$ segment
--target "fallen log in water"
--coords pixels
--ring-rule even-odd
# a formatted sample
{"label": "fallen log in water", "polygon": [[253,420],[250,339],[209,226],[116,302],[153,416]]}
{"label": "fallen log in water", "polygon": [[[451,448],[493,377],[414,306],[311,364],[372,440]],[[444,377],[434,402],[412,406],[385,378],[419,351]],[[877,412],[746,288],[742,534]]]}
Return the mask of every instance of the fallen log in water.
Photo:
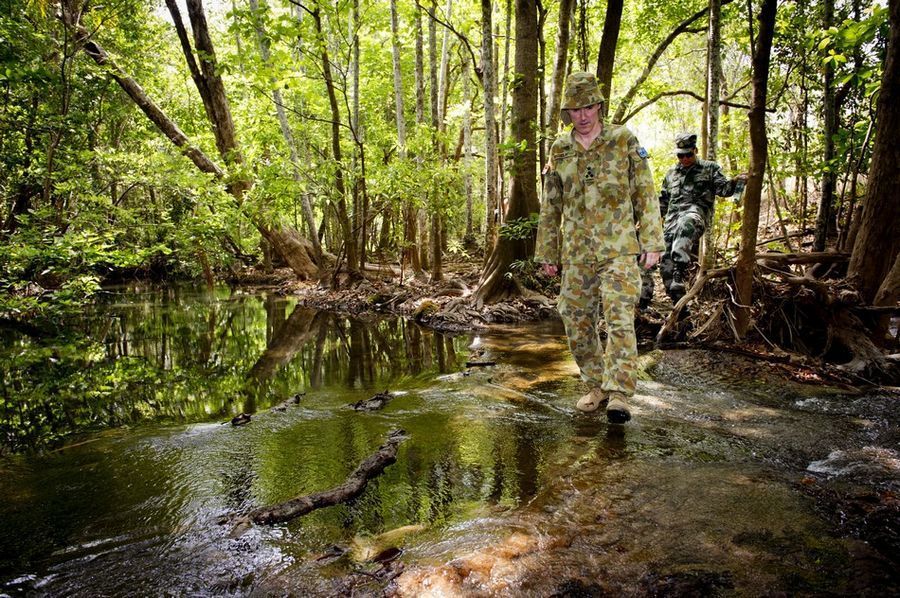
{"label": "fallen log in water", "polygon": [[394,430],[388,435],[388,439],[375,453],[364,460],[348,477],[343,484],[331,489],[304,496],[300,496],[272,506],[258,508],[245,515],[233,519],[226,517],[219,519],[220,523],[234,522],[235,526],[231,533],[232,537],[239,536],[253,524],[273,524],[285,522],[324,507],[337,505],[358,497],[364,490],[368,482],[382,473],[386,467],[394,463],[399,445],[406,437],[404,430]]}

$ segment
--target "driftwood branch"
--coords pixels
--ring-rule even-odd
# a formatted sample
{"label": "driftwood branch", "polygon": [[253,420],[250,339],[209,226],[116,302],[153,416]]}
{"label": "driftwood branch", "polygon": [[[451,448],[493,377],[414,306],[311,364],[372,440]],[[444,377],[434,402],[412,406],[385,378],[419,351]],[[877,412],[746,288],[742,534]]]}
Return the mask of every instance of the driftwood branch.
{"label": "driftwood branch", "polygon": [[766,253],[758,253],[755,258],[759,261],[767,261],[780,262],[788,264],[832,263],[839,263],[849,261],[850,255],[846,253],[824,252],[796,253],[782,253],[768,252]]}
{"label": "driftwood branch", "polygon": [[297,497],[276,505],[258,508],[234,520],[236,524],[231,536],[240,536],[252,523],[261,524],[273,524],[285,522],[323,507],[332,506],[346,502],[360,496],[370,480],[380,475],[387,467],[395,462],[399,444],[407,437],[402,430],[394,430],[389,435],[387,440],[375,453],[364,460],[348,477],[343,484],[332,489]]}

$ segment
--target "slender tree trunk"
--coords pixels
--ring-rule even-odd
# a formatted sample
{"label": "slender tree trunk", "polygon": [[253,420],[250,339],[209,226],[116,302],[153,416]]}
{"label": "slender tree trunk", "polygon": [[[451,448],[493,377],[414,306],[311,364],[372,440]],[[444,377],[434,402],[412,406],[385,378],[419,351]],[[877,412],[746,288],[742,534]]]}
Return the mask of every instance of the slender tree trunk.
{"label": "slender tree trunk", "polygon": [[767,159],[768,145],[765,122],[769,68],[777,7],[777,0],[763,0],[758,18],[759,30],[752,58],[752,97],[749,124],[751,143],[751,155],[750,174],[744,199],[741,246],[735,273],[737,304],[735,311],[735,327],[739,336],[744,337],[749,329],[752,300],[752,286],[761,194]]}
{"label": "slender tree trunk", "polygon": [[[523,145],[523,150],[516,152],[513,162],[512,181],[508,219],[515,220],[526,218],[540,210],[535,186],[536,178],[536,145],[535,130],[537,111],[536,67],[537,51],[537,14],[535,0],[516,0],[516,36],[515,71],[519,74],[513,92],[512,142]],[[495,245],[483,273],[474,299],[479,303],[491,302],[508,295],[520,292],[518,284],[505,276],[510,264],[517,259],[525,259],[533,250],[533,234],[527,240],[514,240],[500,237]]]}
{"label": "slender tree trunk", "polygon": [[[508,136],[508,118],[509,112],[508,108],[510,76],[509,67],[512,37],[511,28],[513,10],[511,4],[512,0],[506,0],[506,12],[504,42],[504,54],[503,69],[500,76],[500,81],[502,81],[500,97],[501,101],[500,112],[500,121],[498,141],[500,147],[505,146]],[[497,186],[498,191],[497,206],[497,226],[503,222],[507,195],[505,164],[503,157],[498,155],[497,164],[497,173],[498,177]],[[499,65],[499,56],[494,62]]]}
{"label": "slender tree trunk", "polygon": [[900,204],[897,200],[897,190],[900,186],[900,146],[896,141],[900,135],[900,112],[897,108],[900,103],[900,0],[889,0],[890,22],[890,33],[877,106],[877,125],[866,194],[859,231],[854,244],[849,267],[848,276],[854,280],[864,300],[869,302],[873,301],[900,253],[900,236],[896,233],[900,225]]}
{"label": "slender tree trunk", "polygon": [[484,95],[485,135],[485,195],[486,217],[484,248],[486,257],[490,253],[497,236],[497,212],[498,208],[496,168],[497,154],[496,138],[494,133],[496,126],[494,101],[496,92],[496,86],[493,65],[492,5],[491,0],[481,0],[482,14],[482,51],[481,60]]}
{"label": "slender tree trunk", "polygon": [[603,94],[607,101],[602,105],[601,119],[605,119],[608,113],[611,97],[611,84],[615,61],[616,50],[624,4],[624,0],[607,0],[606,15],[599,48],[596,74]]}
{"label": "slender tree trunk", "polygon": [[[707,81],[706,108],[707,118],[706,155],[708,160],[717,161],[719,128],[719,108],[720,84],[722,76],[721,59],[721,27],[720,23],[721,9],[721,0],[710,0],[709,13],[707,65]],[[715,242],[717,225],[714,205],[710,212],[710,220],[704,235],[704,249],[702,265],[706,270],[715,266],[716,252]]]}
{"label": "slender tree trunk", "polygon": [[578,15],[578,21],[576,25],[577,31],[577,44],[576,51],[581,71],[588,71],[589,57],[590,52],[588,38],[588,23],[587,8],[588,0],[580,0]]}
{"label": "slender tree trunk", "polygon": [[[544,39],[544,27],[548,11],[544,9],[541,2],[537,2],[538,16],[538,33],[539,55],[537,84],[538,94],[538,111],[537,132],[539,159],[538,164],[542,165],[546,163],[546,155],[547,147],[544,141],[547,136],[545,124],[546,122],[546,97],[545,92],[546,86],[545,75],[547,66],[546,61],[546,43]],[[541,174],[541,187],[543,183],[543,171]]]}
{"label": "slender tree trunk", "polygon": [[464,104],[463,123],[463,170],[464,192],[466,200],[466,225],[464,239],[464,245],[469,249],[475,246],[474,224],[473,217],[473,195],[471,166],[473,153],[472,144],[471,108],[472,103],[470,77],[471,63],[468,58],[463,58],[462,69],[463,100]]}
{"label": "slender tree trunk", "polygon": [[[399,27],[397,7],[397,0],[391,0],[391,19],[392,41],[393,74],[395,105],[395,121],[397,132],[397,140],[399,157],[402,161],[406,159],[406,127],[405,123],[399,35]],[[416,247],[416,228],[413,224],[415,208],[411,200],[404,200],[403,214],[404,224],[404,239],[402,251],[403,262],[409,265],[415,275],[421,270],[418,253]],[[420,55],[417,51],[417,65],[420,65]],[[416,84],[418,89],[419,79],[416,75]],[[416,27],[420,30],[420,25]]]}
{"label": "slender tree trunk", "polygon": [[560,107],[566,73],[567,60],[569,48],[571,25],[571,21],[576,0],[560,0],[556,50],[548,100],[548,106],[546,116],[546,129],[548,141],[547,145],[551,144],[557,133],[558,128]]}
{"label": "slender tree trunk", "polygon": [[[824,66],[823,131],[823,138],[824,151],[823,160],[826,166],[822,182],[822,191],[816,224],[816,230],[814,244],[814,251],[825,251],[827,238],[836,230],[834,218],[834,206],[836,177],[834,159],[834,136],[837,131],[837,108],[835,100],[834,77],[833,63],[829,62]],[[824,19],[823,28],[827,30],[834,25],[834,0],[824,0]]]}
{"label": "slender tree trunk", "polygon": [[[289,124],[281,91],[277,86],[273,84],[272,90],[276,113],[281,132],[289,151],[293,180],[297,183],[301,182],[300,160],[298,154],[293,132]],[[258,0],[249,0],[257,36],[258,47],[263,64],[269,65],[271,61],[268,39],[260,17],[260,9]],[[310,200],[308,194],[301,193],[301,208],[307,228],[307,234],[317,256],[321,256],[323,252],[316,230],[316,224]]]}
{"label": "slender tree trunk", "polygon": [[[439,75],[438,106],[438,121],[440,130],[444,131],[446,127],[446,110],[449,93],[449,60],[451,41],[449,28],[444,28],[441,49],[441,57]],[[444,17],[446,22],[450,22],[452,13],[452,0],[447,0]]]}
{"label": "slender tree trunk", "polygon": [[343,160],[340,132],[341,128],[341,118],[327,46],[319,9],[317,7],[309,12],[315,25],[319,45],[321,66],[331,111],[331,144],[332,154],[336,164],[334,177],[337,218],[341,231],[348,271],[353,278],[358,278],[360,273],[356,239],[351,223],[347,208]]}

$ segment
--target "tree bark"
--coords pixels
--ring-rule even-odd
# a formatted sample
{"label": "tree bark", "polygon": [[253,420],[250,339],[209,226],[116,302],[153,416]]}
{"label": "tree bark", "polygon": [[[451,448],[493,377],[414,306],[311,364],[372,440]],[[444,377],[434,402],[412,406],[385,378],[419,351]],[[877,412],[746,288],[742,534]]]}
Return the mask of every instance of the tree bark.
{"label": "tree bark", "polygon": [[[536,149],[535,128],[537,112],[536,66],[537,56],[537,14],[535,0],[516,0],[516,37],[515,70],[518,75],[513,92],[513,107],[511,132],[513,143],[523,148],[515,153],[513,160],[512,182],[507,221],[527,218],[540,210],[535,186],[536,176]],[[525,259],[533,249],[534,235],[534,230],[527,240],[516,240],[500,237],[492,250],[475,295],[476,302],[480,304],[491,302],[503,297],[521,292],[518,284],[505,276],[510,264],[517,259]]]}
{"label": "tree bark", "polygon": [[900,111],[896,108],[900,102],[900,0],[889,0],[890,33],[877,108],[877,128],[868,180],[868,185],[859,230],[853,248],[848,274],[855,282],[864,300],[868,302],[873,301],[900,253],[900,237],[897,233],[900,222],[900,204],[897,200],[897,190],[900,186],[900,146],[897,141],[900,130]]}
{"label": "tree bark", "polygon": [[596,74],[600,85],[601,91],[606,99],[601,108],[601,119],[605,119],[608,114],[611,97],[611,84],[615,61],[616,50],[624,4],[624,0],[607,0],[606,14],[599,48]]}
{"label": "tree bark", "polygon": [[[450,38],[451,33],[449,28],[444,28],[441,49],[441,57],[439,75],[438,104],[438,115],[439,129],[443,132],[446,128],[446,109],[449,93],[449,63],[450,47],[451,43]],[[447,0],[444,18],[450,23],[452,11],[452,0]]]}
{"label": "tree bark", "polygon": [[463,123],[463,172],[464,192],[466,200],[466,223],[464,239],[464,246],[470,250],[476,243],[474,233],[473,208],[473,195],[471,166],[473,153],[472,148],[472,137],[471,114],[472,102],[470,84],[470,75],[471,63],[468,58],[464,56],[462,68],[463,100],[464,104]]}
{"label": "tree bark", "polygon": [[[721,56],[721,0],[710,0],[709,11],[707,65],[706,122],[707,134],[705,138],[706,150],[705,154],[708,160],[716,161],[718,145],[720,82],[722,77]],[[704,235],[704,248],[702,267],[707,269],[714,267],[716,255],[715,241],[718,224],[713,207],[710,214],[710,221]],[[713,196],[714,204],[717,199]]]}
{"label": "tree bark", "polygon": [[484,244],[486,255],[493,246],[496,239],[497,223],[497,171],[496,167],[497,151],[495,132],[496,126],[495,107],[494,100],[496,92],[496,84],[494,75],[493,60],[492,7],[491,0],[481,0],[482,14],[482,43],[481,64],[484,95],[485,141],[485,195],[486,219]]}
{"label": "tree bark", "polygon": [[567,67],[567,60],[569,48],[571,25],[571,21],[576,0],[560,0],[556,50],[550,87],[546,117],[546,131],[549,144],[555,137],[558,130],[560,107]]}
{"label": "tree bark", "polygon": [[[834,83],[834,67],[832,62],[828,62],[824,67],[823,128],[823,142],[824,146],[823,159],[825,166],[822,183],[822,189],[816,224],[816,229],[813,250],[818,251],[824,251],[827,239],[836,230],[834,209],[835,187],[836,179],[834,159],[834,136],[837,131],[837,120]],[[834,0],[824,0],[824,18],[823,29],[826,30],[833,26],[834,18]]]}
{"label": "tree bark", "polygon": [[750,174],[744,199],[741,246],[735,272],[737,299],[735,327],[738,335],[743,338],[749,329],[752,300],[752,285],[761,193],[766,166],[768,147],[765,118],[769,69],[777,6],[777,0],[764,0],[758,16],[759,30],[752,58],[752,77],[753,83],[751,109],[749,116],[749,127],[751,142],[751,153]]}

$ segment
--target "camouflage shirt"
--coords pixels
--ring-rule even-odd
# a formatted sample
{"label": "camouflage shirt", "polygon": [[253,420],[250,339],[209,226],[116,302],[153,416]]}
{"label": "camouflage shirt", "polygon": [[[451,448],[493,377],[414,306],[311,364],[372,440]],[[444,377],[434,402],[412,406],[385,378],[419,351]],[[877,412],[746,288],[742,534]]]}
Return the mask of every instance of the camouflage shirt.
{"label": "camouflage shirt", "polygon": [[586,150],[575,140],[573,131],[563,135],[553,143],[546,175],[535,256],[539,263],[562,264],[599,263],[623,255],[637,255],[643,252],[664,251],[664,246],[658,201],[646,155],[635,136],[624,126],[604,125],[603,131]]}
{"label": "camouflage shirt", "polygon": [[679,164],[669,170],[665,176],[659,198],[661,213],[665,218],[666,230],[675,225],[678,215],[687,212],[696,212],[702,217],[704,222],[709,223],[715,195],[724,196],[732,196],[738,189],[738,180],[730,180],[725,177],[719,165],[715,162],[698,159],[688,169]]}

